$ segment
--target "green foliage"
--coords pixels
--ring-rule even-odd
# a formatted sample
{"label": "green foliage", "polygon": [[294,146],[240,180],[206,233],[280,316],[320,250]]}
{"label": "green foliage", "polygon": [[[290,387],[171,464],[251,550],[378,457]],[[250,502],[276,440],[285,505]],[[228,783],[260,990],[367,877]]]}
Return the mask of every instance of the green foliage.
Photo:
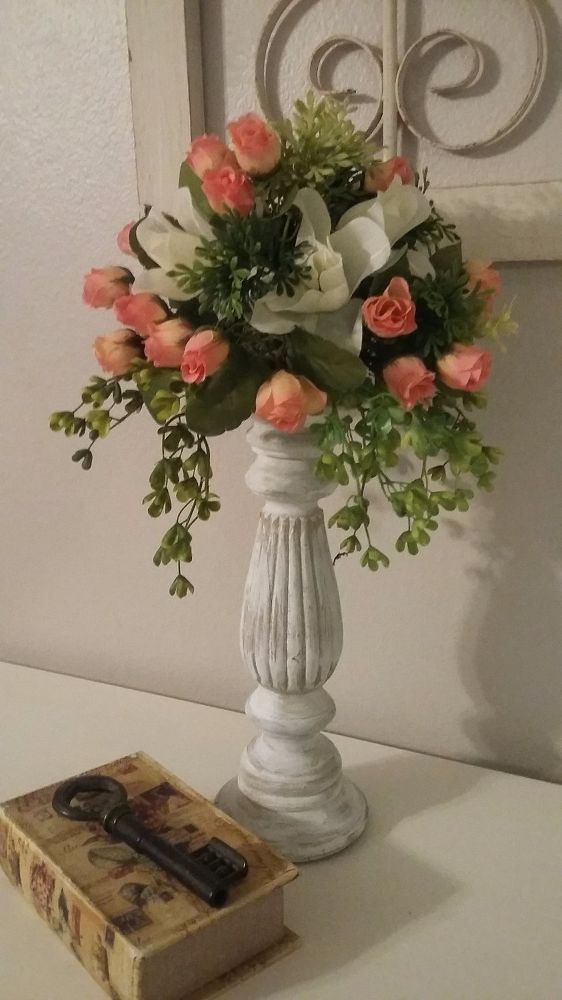
{"label": "green foliage", "polygon": [[219,371],[200,386],[193,386],[187,394],[185,409],[185,418],[189,427],[200,433],[213,436],[235,428],[252,414],[258,389],[266,377],[267,369],[251,358],[239,348],[232,348],[229,357]]}
{"label": "green foliage", "polygon": [[[57,411],[52,414],[49,421],[50,427],[54,432],[63,431],[66,436],[77,436],[82,437],[88,432],[90,443],[86,448],[79,449],[72,456],[73,461],[81,464],[83,469],[90,470],[93,460],[92,449],[99,438],[107,437],[111,431],[143,407],[142,393],[137,389],[129,388],[123,389],[122,384],[129,382],[133,377],[132,372],[126,375],[107,379],[95,375],[82,391],[82,402],[72,411]],[[103,403],[109,403],[107,409],[103,407]],[[85,413],[86,406],[92,407]]]}
{"label": "green foliage", "polygon": [[[395,514],[407,524],[396,540],[396,550],[415,554],[429,543],[432,533],[437,530],[440,511],[467,510],[474,493],[461,477],[468,477],[484,490],[492,488],[494,475],[492,467],[500,459],[498,450],[484,445],[473,423],[469,420],[453,394],[437,396],[428,407],[418,406],[411,411],[404,411],[387,391],[369,382],[342,399],[340,407],[334,404],[323,422],[313,425],[312,430],[322,451],[317,467],[318,477],[344,485],[351,481],[354,487],[345,504],[331,518],[330,523],[346,533],[340,547],[340,556],[361,552],[360,565],[375,570],[389,563],[388,557],[372,543],[367,488],[375,480]],[[404,451],[409,455],[411,465],[417,463],[416,473],[408,478],[400,477],[395,472]]]}
{"label": "green foliage", "polygon": [[155,465],[150,476],[151,491],[143,498],[150,516],[157,517],[170,512],[174,499],[180,506],[173,524],[165,532],[153,558],[155,566],[174,564],[178,571],[169,589],[170,595],[182,598],[195,591],[193,585],[182,571],[182,564],[192,563],[193,528],[197,521],[207,521],[212,514],[220,509],[220,501],[210,488],[212,473],[208,443],[203,435],[194,435],[185,425],[185,416],[174,415],[157,431],[161,438],[161,457]]}
{"label": "green foliage", "polygon": [[295,372],[307,376],[314,384],[330,392],[341,393],[356,388],[364,382],[368,373],[365,365],[357,356],[320,336],[298,329],[287,335],[290,345],[290,358]]}
{"label": "green foliage", "polygon": [[454,224],[446,221],[435,207],[434,203],[430,200],[431,212],[427,219],[406,234],[401,242],[411,248],[422,245],[432,254],[436,253],[444,242],[456,243],[460,241]]}
{"label": "green foliage", "polygon": [[350,103],[331,97],[317,98],[311,91],[304,100],[297,101],[292,119],[286,119],[276,125],[282,141],[282,161],[280,169],[269,184],[273,191],[286,192],[293,187],[313,187],[329,200],[330,205],[342,197],[348,201],[350,189],[360,179],[362,171],[373,159],[374,145],[369,143],[348,117]]}
{"label": "green foliage", "polygon": [[435,278],[413,279],[411,286],[416,305],[417,330],[410,339],[411,351],[423,358],[434,360],[448,351],[452,343],[472,343],[477,335],[479,326],[485,305],[485,299],[474,290],[468,292],[466,272],[457,263],[453,263],[447,270],[436,270]]}
{"label": "green foliage", "polygon": [[188,187],[194,205],[198,212],[204,217],[209,217],[211,214],[209,203],[202,189],[202,182],[185,160],[181,166],[179,176],[179,188]]}
{"label": "green foliage", "polygon": [[300,212],[290,207],[287,212],[274,216],[260,216],[253,213],[245,217],[232,213],[212,216],[211,223],[215,238],[204,238],[197,252],[197,258],[192,268],[178,266],[171,274],[183,290],[198,296],[200,307],[213,313],[220,320],[238,321],[251,316],[255,301],[269,291],[274,290],[279,294],[293,295],[295,287],[308,277],[310,269],[306,263],[307,245],[303,244],[294,247],[300,222]]}

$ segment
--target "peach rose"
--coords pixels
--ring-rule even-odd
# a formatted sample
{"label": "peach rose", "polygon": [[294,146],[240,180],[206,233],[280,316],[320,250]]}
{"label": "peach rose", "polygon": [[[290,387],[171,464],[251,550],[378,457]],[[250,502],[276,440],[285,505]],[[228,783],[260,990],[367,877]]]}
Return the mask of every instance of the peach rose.
{"label": "peach rose", "polygon": [[441,357],[437,364],[439,374],[442,380],[448,387],[469,392],[474,391],[484,385],[490,374],[492,363],[492,356],[490,352],[475,345],[469,345],[455,344],[451,352]]}
{"label": "peach rose", "polygon": [[417,356],[403,356],[386,366],[383,371],[383,378],[389,390],[399,401],[404,408],[409,409],[426,399],[433,397],[436,391],[435,384],[435,374],[427,369],[423,362]]}
{"label": "peach rose", "polygon": [[202,179],[208,170],[216,170],[223,166],[230,166],[236,169],[238,165],[235,157],[222,140],[216,134],[203,134],[192,143],[187,153],[186,161],[197,176]]}
{"label": "peach rose", "polygon": [[145,356],[157,367],[180,367],[186,343],[189,338],[193,336],[194,330],[188,323],[178,317],[161,322],[154,322],[150,328],[149,334],[144,343]]}
{"label": "peach rose", "polygon": [[369,193],[374,194],[382,191],[386,191],[395,177],[399,177],[403,185],[413,184],[414,178],[414,172],[408,160],[400,156],[396,156],[384,162],[374,163],[367,169],[364,180],[364,190]]}
{"label": "peach rose", "polygon": [[368,297],[364,302],[362,309],[363,320],[369,329],[378,336],[382,338],[392,338],[412,333],[417,327],[415,318],[416,312],[416,306],[412,299],[407,281],[401,277],[393,277],[385,290],[381,295]]}
{"label": "peach rose", "polygon": [[113,266],[114,267],[96,268],[92,269],[89,274],[84,277],[83,294],[83,302],[87,305],[94,308],[110,308],[120,296],[128,294],[134,278],[129,270],[121,267]]}
{"label": "peach rose", "polygon": [[204,329],[194,334],[188,342],[185,348],[181,365],[182,378],[189,383],[200,384],[208,377],[214,374],[227,358],[230,348],[228,342],[222,338],[216,330],[210,329]]}
{"label": "peach rose", "polygon": [[130,234],[131,230],[136,223],[134,220],[122,227],[117,235],[116,240],[119,250],[126,255],[136,256],[130,245]]}
{"label": "peach rose", "polygon": [[488,316],[493,310],[493,304],[496,294],[501,290],[501,277],[498,271],[490,266],[490,262],[486,262],[477,260],[469,260],[464,263],[464,268],[468,275],[467,289],[472,290],[478,287],[480,291],[486,292],[486,301],[485,312]]}
{"label": "peach rose", "polygon": [[280,430],[290,433],[302,430],[308,416],[320,413],[325,408],[328,396],[304,376],[297,376],[282,370],[277,372],[261,386],[257,393],[255,411],[257,416],[269,422]]}
{"label": "peach rose", "polygon": [[228,210],[231,210],[245,217],[252,211],[255,201],[253,185],[250,179],[243,173],[228,166],[224,166],[218,169],[206,171],[202,183],[202,188],[213,211],[221,214]]}
{"label": "peach rose", "polygon": [[151,332],[152,326],[166,320],[168,313],[162,300],[148,292],[142,292],[135,294],[131,294],[120,297],[114,304],[114,309],[117,319],[124,325],[132,328],[143,337],[147,337]]}
{"label": "peach rose", "polygon": [[94,342],[94,352],[97,360],[103,370],[115,376],[120,376],[125,374],[130,370],[132,363],[135,359],[143,356],[142,341],[133,330],[123,329],[104,336],[98,336]]}
{"label": "peach rose", "polygon": [[278,164],[281,154],[281,146],[279,137],[263,118],[253,113],[249,113],[231,123],[228,128],[238,163],[243,170],[252,175],[262,175],[270,173]]}

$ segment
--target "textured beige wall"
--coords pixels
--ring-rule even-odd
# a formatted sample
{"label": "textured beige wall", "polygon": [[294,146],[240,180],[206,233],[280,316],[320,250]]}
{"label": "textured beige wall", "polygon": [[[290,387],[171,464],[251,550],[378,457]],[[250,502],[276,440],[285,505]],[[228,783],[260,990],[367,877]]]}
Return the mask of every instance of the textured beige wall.
{"label": "textured beige wall", "polygon": [[[9,660],[240,709],[252,684],[239,660],[237,637],[239,605],[259,505],[242,483],[249,458],[242,430],[214,442],[217,487],[225,509],[196,535],[195,597],[180,603],[167,596],[168,571],[152,567],[151,558],[164,524],[149,520],[140,503],[158,446],[149,418],[142,414],[101,445],[92,471],[86,474],[69,462],[73,445],[48,431],[49,411],[74,404],[80,385],[94,369],[89,346],[94,334],[111,329],[111,319],[80,306],[81,276],[89,267],[113,261],[113,232],[137,210],[122,4],[101,0],[85,5],[49,0],[49,16],[32,6],[23,20],[19,3],[11,0],[4,6],[1,68],[12,114],[0,161],[4,232],[0,250],[3,314],[3,375],[0,402],[1,467],[0,656]],[[562,701],[561,636],[561,486],[560,325],[562,289],[558,264],[504,266],[506,297],[514,295],[521,333],[497,361],[485,423],[490,441],[506,449],[497,491],[479,500],[469,515],[447,518],[429,550],[418,557],[396,556],[390,569],[373,577],[348,560],[337,563],[347,637],[342,661],[329,686],[339,705],[334,727],[349,734],[468,760],[484,761],[547,777],[560,778]],[[378,521],[381,542],[389,547],[399,523],[381,507]]]}

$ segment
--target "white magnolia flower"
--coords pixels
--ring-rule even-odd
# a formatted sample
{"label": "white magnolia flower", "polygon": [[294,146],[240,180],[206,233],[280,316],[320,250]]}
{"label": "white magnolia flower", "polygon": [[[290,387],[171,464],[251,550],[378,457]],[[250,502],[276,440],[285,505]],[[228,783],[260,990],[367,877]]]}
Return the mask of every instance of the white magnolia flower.
{"label": "white magnolia flower", "polygon": [[[135,282],[135,290],[144,290],[178,301],[183,301],[193,297],[193,293],[184,292],[168,274],[179,265],[193,267],[196,251],[201,241],[201,237],[211,232],[205,220],[195,210],[188,187],[182,187],[177,190],[172,207],[169,214],[153,209],[148,214],[137,226],[136,236],[142,248],[159,267],[143,271],[141,275]],[[181,228],[170,220],[175,219]]]}
{"label": "white magnolia flower", "polygon": [[416,186],[403,184],[397,175],[385,191],[380,192],[376,198],[366,200],[352,207],[342,216],[338,228],[347,226],[351,221],[366,218],[370,219],[382,227],[392,245],[414,228],[426,220],[431,212],[431,206],[428,200]]}
{"label": "white magnolia flower", "polygon": [[268,292],[256,302],[251,320],[252,326],[264,333],[285,334],[299,326],[311,332],[316,332],[348,349],[358,351],[360,344],[357,325],[360,303],[351,299],[353,293],[364,278],[384,266],[391,253],[390,243],[379,222],[367,216],[354,218],[331,234],[331,220],[324,200],[315,190],[307,188],[299,191],[294,202],[303,215],[296,244],[304,241],[313,248],[306,261],[311,269],[311,275],[297,287],[293,296]]}

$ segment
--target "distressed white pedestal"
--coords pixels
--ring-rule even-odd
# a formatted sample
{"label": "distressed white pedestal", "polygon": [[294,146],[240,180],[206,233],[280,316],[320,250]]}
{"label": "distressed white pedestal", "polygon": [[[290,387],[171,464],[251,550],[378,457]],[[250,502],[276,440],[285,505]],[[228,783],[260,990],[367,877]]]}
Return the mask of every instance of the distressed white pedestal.
{"label": "distressed white pedestal", "polygon": [[241,647],[244,660],[260,684],[247,701],[246,712],[261,730],[243,751],[238,777],[225,784],[217,798],[217,805],[297,862],[310,861],[338,852],[359,837],[365,826],[368,811],[363,794],[342,774],[341,758],[333,743],[321,732],[336,713],[334,702],[322,687],[336,667],[342,648],[342,624],[339,597],[319,499],[332,491],[332,484],[321,482],[313,471],[318,452],[308,432],[288,435],[257,419],[247,437],[256,457],[246,477],[250,489],[267,500],[261,515],[246,585],[241,622]]}

